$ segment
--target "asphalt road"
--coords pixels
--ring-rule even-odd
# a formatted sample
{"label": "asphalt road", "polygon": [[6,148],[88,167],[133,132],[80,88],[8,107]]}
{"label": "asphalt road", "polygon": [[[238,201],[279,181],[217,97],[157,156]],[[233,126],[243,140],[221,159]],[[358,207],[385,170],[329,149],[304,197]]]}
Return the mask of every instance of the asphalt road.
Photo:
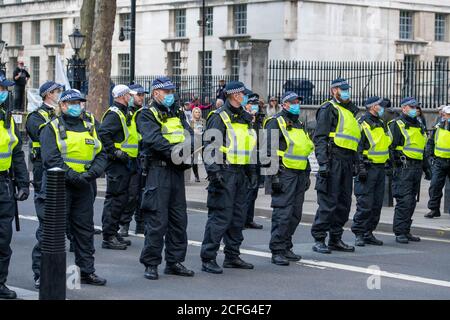
{"label": "asphalt road", "polygon": [[[393,235],[377,234],[386,244],[382,247],[367,246],[357,249],[356,253],[334,253],[330,255],[321,255],[311,251],[312,242],[309,225],[300,225],[294,239],[295,251],[303,256],[303,260],[287,267],[282,267],[271,264],[268,246],[270,235],[270,220],[257,216],[257,222],[264,224],[264,231],[245,230],[245,238],[242,248],[242,258],[254,264],[255,270],[236,270],[226,269],[223,275],[213,275],[202,272],[199,254],[206,218],[205,212],[197,211],[189,211],[188,239],[190,240],[185,265],[196,272],[195,278],[185,278],[163,275],[163,264],[160,268],[160,281],[148,281],[143,276],[144,268],[139,262],[139,257],[143,244],[143,237],[131,236],[132,246],[125,251],[112,251],[101,248],[101,236],[96,236],[96,264],[97,274],[108,279],[107,287],[94,287],[81,285],[81,289],[67,290],[67,299],[113,299],[117,300],[138,299],[305,299],[450,299],[450,293],[450,241],[429,239],[407,245],[396,244]],[[37,225],[32,199],[20,205],[22,232],[13,234],[13,252],[8,285],[19,289],[19,298],[32,298],[37,296],[33,286],[33,275],[31,269],[31,251],[35,243],[34,234]],[[96,203],[95,223],[100,226],[103,201],[100,197]],[[353,236],[348,230],[344,236],[344,241],[353,242]],[[73,264],[73,254],[68,253],[68,266]],[[223,260],[223,253],[217,258],[220,264]]]}

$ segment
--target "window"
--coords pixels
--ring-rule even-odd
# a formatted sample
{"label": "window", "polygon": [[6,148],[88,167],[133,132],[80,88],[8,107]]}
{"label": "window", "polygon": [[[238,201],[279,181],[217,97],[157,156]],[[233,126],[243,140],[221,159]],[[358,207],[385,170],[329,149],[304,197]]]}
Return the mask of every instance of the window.
{"label": "window", "polygon": [[403,88],[403,96],[415,96],[416,72],[416,66],[417,56],[415,55],[405,55],[404,61]]}
{"label": "window", "polygon": [[33,21],[32,24],[32,44],[35,45],[39,45],[41,40],[40,41],[41,35],[41,25],[40,21]]}
{"label": "window", "polygon": [[15,44],[18,45],[22,45],[22,24],[21,22],[17,22],[13,25],[15,26],[14,32],[15,30]]}
{"label": "window", "polygon": [[[206,22],[205,33],[206,36],[212,36],[213,34],[213,7],[206,7],[205,12],[205,18]],[[204,19],[203,18],[203,8],[200,8],[200,20]]]}
{"label": "window", "polygon": [[55,39],[56,43],[63,43],[63,20],[61,19],[58,19],[54,20],[54,31]]}
{"label": "window", "polygon": [[40,82],[40,77],[39,79],[40,73],[40,57],[32,57],[30,58],[31,64],[31,70],[30,74],[32,79],[32,87],[35,88],[39,88]]}
{"label": "window", "polygon": [[246,4],[242,4],[240,5],[234,5],[233,10],[234,31],[235,34],[246,34],[247,30],[247,6]]}
{"label": "window", "polygon": [[[205,51],[205,66],[204,75],[211,76],[212,74],[212,51]],[[203,53],[201,50],[199,53],[199,73],[201,76],[203,69],[202,71],[203,59]]]}
{"label": "window", "polygon": [[119,67],[118,65],[119,72],[119,76],[125,77],[129,77],[130,75],[130,55],[128,54],[120,54],[118,55],[118,59]]}
{"label": "window", "polygon": [[50,80],[55,81],[55,77],[56,61],[56,57],[54,56],[49,56],[48,59],[48,75],[47,73],[48,80]]}
{"label": "window", "polygon": [[175,37],[185,37],[186,35],[186,10],[184,9],[178,9],[180,10],[175,10],[174,14],[175,22]]}
{"label": "window", "polygon": [[444,14],[436,14],[435,17],[435,41],[446,41],[446,32],[447,16]]}
{"label": "window", "polygon": [[400,39],[404,39],[409,40],[413,39],[413,13],[409,11],[400,11]]}
{"label": "window", "polygon": [[228,57],[229,71],[232,78],[237,80],[239,77],[239,67],[240,63],[239,54],[239,50],[231,50],[229,51],[228,52]]}
{"label": "window", "polygon": [[448,99],[448,91],[447,89],[449,85],[449,57],[435,56],[435,76],[434,87],[435,103],[438,105],[442,105],[447,103]]}
{"label": "window", "polygon": [[170,59],[169,63],[170,63],[169,67],[169,71],[171,76],[180,76],[181,74],[181,56],[180,52],[172,52],[169,57]]}
{"label": "window", "polygon": [[130,31],[126,31],[129,30],[131,27],[131,15],[128,13],[125,14],[120,14],[120,27],[123,28],[124,28],[124,32],[125,40],[130,40],[130,35],[131,35]]}

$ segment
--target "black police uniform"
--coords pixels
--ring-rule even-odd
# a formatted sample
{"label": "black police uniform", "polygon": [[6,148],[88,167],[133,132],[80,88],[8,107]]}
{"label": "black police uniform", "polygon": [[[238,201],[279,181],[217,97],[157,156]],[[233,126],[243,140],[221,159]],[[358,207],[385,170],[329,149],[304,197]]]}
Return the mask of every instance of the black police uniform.
{"label": "black police uniform", "polygon": [[[246,207],[248,177],[257,173],[254,165],[232,165],[225,162],[225,153],[222,165],[214,162],[210,163],[205,162],[205,168],[210,178],[215,175],[220,174],[223,179],[223,183],[222,187],[217,189],[210,184],[208,187],[208,196],[207,200],[208,214],[208,220],[206,224],[204,237],[201,249],[201,258],[204,263],[216,259],[222,238],[225,245],[224,251],[225,255],[225,261],[233,261],[239,258],[241,244],[244,238],[242,231],[244,227],[246,219]],[[213,129],[218,130],[222,133],[223,139],[222,145],[225,145],[227,135],[226,131],[226,127],[220,116],[220,112],[225,111],[233,122],[248,124],[251,129],[252,116],[242,108],[234,108],[227,99],[224,106],[212,113],[207,121],[206,130]],[[210,141],[204,141],[205,152],[212,142]],[[212,156],[215,157],[214,151]]]}
{"label": "black police uniform", "polygon": [[[272,221],[271,238],[269,247],[273,255],[279,254],[284,255],[293,248],[292,238],[301,220],[305,193],[309,183],[309,179],[311,170],[309,162],[305,170],[290,169],[283,166],[280,159],[280,168],[277,175],[281,186],[282,192],[276,192],[272,189],[272,198],[271,207],[273,208]],[[280,113],[276,114],[273,118],[267,121],[265,128],[267,131],[267,144],[268,156],[271,157],[273,152],[271,144],[273,134],[278,130],[279,134],[279,150],[287,150],[287,144],[279,126],[277,118],[282,116],[288,127],[299,129],[305,129],[304,124],[300,121],[298,115],[294,115],[283,109]]]}
{"label": "black police uniform", "polygon": [[393,196],[396,200],[393,225],[393,230],[396,236],[405,235],[410,234],[410,230],[412,223],[412,218],[417,202],[417,195],[420,190],[420,184],[422,176],[424,161],[406,158],[405,162],[401,162],[401,157],[404,156],[402,152],[394,149],[398,146],[403,146],[405,142],[404,138],[396,122],[397,119],[402,120],[406,126],[421,128],[423,133],[425,130],[421,124],[416,118],[412,118],[403,114],[389,123],[389,128],[393,137],[393,141],[390,147],[391,151],[391,156],[394,166],[393,183],[392,181]]}
{"label": "black police uniform", "polygon": [[[127,164],[115,158],[114,153],[117,150],[114,144],[122,142],[125,139],[122,125],[119,116],[114,112],[108,112],[104,117],[99,132],[99,136],[102,142],[104,149],[108,155],[108,164],[106,169],[107,183],[102,219],[103,227],[103,237],[105,241],[109,241],[112,237],[116,237],[121,218],[128,202],[128,193],[131,176],[136,173],[136,159],[130,158]],[[117,102],[114,102],[114,106],[118,108],[127,117],[131,117],[128,107]]]}
{"label": "black police uniform", "polygon": [[[66,172],[66,183],[67,217],[73,239],[75,258],[75,263],[80,269],[82,276],[93,274],[95,272],[94,263],[94,211],[95,192],[92,182],[84,180],[82,184],[78,178],[79,174],[67,166],[64,161],[58,148],[54,130],[49,123],[42,131],[40,139],[42,147],[41,151],[44,170],[42,189],[45,192],[46,178],[46,170],[53,168],[63,168]],[[64,115],[58,118],[66,131],[85,132],[90,130],[86,127],[81,119]],[[92,173],[93,177],[97,178],[102,175],[107,164],[107,155],[103,149],[99,154],[97,154],[88,171]],[[41,222],[43,217],[39,217]]]}
{"label": "black police uniform", "polygon": [[[148,166],[147,178],[142,198],[141,208],[145,223],[145,243],[139,261],[147,267],[153,268],[162,263],[162,250],[165,245],[165,260],[168,266],[183,262],[185,259],[187,247],[187,207],[186,203],[184,171],[189,167],[183,164],[179,165],[172,164],[171,156],[174,146],[162,134],[161,125],[149,108],[145,106],[137,120],[137,126],[142,135],[142,154],[145,155]],[[154,101],[150,107],[154,107],[159,113],[161,121],[171,117],[179,117],[184,128],[190,135],[191,150],[193,150],[193,132],[186,120],[184,114],[178,109],[172,110]]]}
{"label": "black police uniform", "polygon": [[[356,212],[353,218],[353,223],[351,229],[354,234],[358,236],[370,236],[377,226],[379,222],[383,204],[385,185],[385,164],[376,164],[371,162],[367,157],[363,155],[363,151],[367,150],[371,147],[367,137],[363,130],[358,148],[358,156],[359,164],[364,166],[367,171],[367,176],[365,181],[361,181],[358,176],[355,179],[355,188],[354,192],[357,200],[356,208]],[[366,122],[372,129],[382,127],[388,134],[388,128],[382,119],[367,112],[360,118],[359,123]]]}
{"label": "black police uniform", "polygon": [[432,168],[432,177],[429,190],[429,198],[428,207],[436,217],[440,215],[440,207],[441,201],[443,194],[443,189],[445,185],[447,178],[450,178],[450,159],[438,157],[434,154],[435,150],[435,139],[436,131],[438,127],[442,129],[450,131],[450,125],[449,121],[441,122],[440,120],[433,130],[430,138],[427,143],[426,151],[427,157],[434,157]]}
{"label": "black police uniform", "polygon": [[[319,176],[318,174],[316,184],[318,208],[311,231],[313,237],[319,242],[323,242],[327,236],[327,232],[329,232],[331,242],[335,243],[341,239],[343,232],[343,228],[348,219],[351,206],[353,186],[353,179],[355,163],[357,159],[357,153],[352,150],[339,147],[329,137],[330,132],[335,132],[338,121],[338,112],[329,101],[318,110],[317,117],[317,121],[314,138],[315,150],[316,157],[319,165],[328,164],[329,173],[327,178]],[[346,108],[356,116],[359,110],[351,101],[347,103],[339,103],[342,107]]]}

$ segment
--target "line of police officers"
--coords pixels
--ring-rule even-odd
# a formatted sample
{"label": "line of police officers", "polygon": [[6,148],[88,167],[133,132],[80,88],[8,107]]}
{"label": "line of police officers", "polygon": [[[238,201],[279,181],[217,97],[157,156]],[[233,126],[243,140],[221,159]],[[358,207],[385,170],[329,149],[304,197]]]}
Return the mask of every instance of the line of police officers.
{"label": "line of police officers", "polygon": [[[106,111],[100,125],[84,107],[85,100],[78,90],[62,91],[62,86],[50,81],[41,86],[42,106],[28,116],[26,126],[31,142],[36,211],[40,221],[36,234],[38,242],[33,250],[33,269],[36,289],[40,284],[40,247],[45,200],[46,170],[56,167],[66,170],[67,202],[67,236],[72,244],[76,264],[80,269],[82,283],[103,286],[107,281],[96,275],[94,264],[94,237],[93,206],[96,195],[96,179],[106,172],[107,186],[103,216],[103,249],[125,250],[132,243],[125,239],[133,213],[137,223],[137,232],[142,232],[144,222],[145,244],[139,261],[145,266],[145,278],[158,280],[158,267],[162,262],[162,251],[165,247],[166,274],[192,277],[195,273],[183,265],[187,248],[187,216],[184,171],[190,167],[191,154],[196,151],[192,130],[187,123],[174,94],[176,87],[168,77],[160,77],[152,82],[152,104],[144,106],[145,89],[138,85],[130,86],[118,85],[113,90],[114,104]],[[382,120],[387,101],[378,97],[370,97],[365,104],[367,112],[357,121],[358,108],[351,102],[348,82],[340,77],[331,83],[332,98],[321,106],[317,113],[317,127],[312,140],[299,118],[301,97],[293,92],[286,92],[282,98],[282,111],[265,121],[268,157],[276,160],[278,168],[271,176],[273,214],[270,245],[273,264],[285,266],[302,258],[293,252],[292,238],[301,219],[304,196],[310,185],[310,166],[308,158],[314,149],[319,166],[316,183],[318,209],[311,232],[316,242],[312,250],[321,253],[336,251],[354,252],[354,247],[342,241],[343,227],[349,217],[354,176],[357,208],[352,227],[356,246],[383,245],[373,234],[380,218],[386,175],[393,175],[393,194],[396,199],[394,232],[399,243],[421,240],[410,232],[422,170],[429,180],[433,168],[429,207],[431,216],[438,216],[443,185],[450,169],[450,106],[445,108],[443,120],[436,125],[425,154],[426,130],[416,118],[417,100],[407,97],[401,101],[402,114],[387,125]],[[226,87],[227,99],[224,106],[209,115],[204,136],[203,157],[209,181],[207,202],[208,214],[201,251],[202,271],[218,274],[224,272],[216,261],[221,241],[225,242],[223,268],[254,269],[253,265],[240,259],[240,247],[244,238],[242,231],[247,221],[248,191],[257,188],[257,140],[253,115],[245,110],[251,92],[240,82],[229,82]],[[15,200],[27,200],[29,181],[17,127],[5,109],[11,83],[2,76],[0,80],[0,180],[5,185],[0,190],[0,298],[15,298],[16,294],[5,286],[11,251],[10,247]],[[12,170],[18,187],[15,193],[9,174]],[[433,157],[432,168],[426,157]],[[54,111],[59,104],[60,115]]]}

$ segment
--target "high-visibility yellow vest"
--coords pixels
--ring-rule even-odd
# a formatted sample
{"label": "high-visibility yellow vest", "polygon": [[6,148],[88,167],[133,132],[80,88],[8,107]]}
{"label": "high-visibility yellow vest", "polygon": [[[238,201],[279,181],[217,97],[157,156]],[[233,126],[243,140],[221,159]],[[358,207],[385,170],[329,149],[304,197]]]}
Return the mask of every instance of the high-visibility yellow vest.
{"label": "high-visibility yellow vest", "polygon": [[[13,150],[17,145],[19,140],[16,134],[15,129],[15,123],[13,118],[11,117],[10,127],[5,129],[4,120],[0,120],[0,171],[6,171],[10,169],[12,162],[12,158]],[[4,111],[0,111],[4,114]]]}
{"label": "high-visibility yellow vest", "polygon": [[[45,121],[46,122],[42,123],[39,127],[39,131],[40,130],[48,124],[51,120],[50,113],[45,110],[41,108],[40,108],[35,111],[33,111],[38,113],[38,114],[42,116]],[[32,148],[34,149],[39,148],[41,147],[40,142],[41,141],[32,141]],[[27,116],[27,121],[28,119],[28,118],[33,112],[31,112]]]}
{"label": "high-visibility yellow vest", "polygon": [[426,135],[422,128],[416,127],[411,126],[407,128],[403,120],[399,119],[395,121],[399,127],[400,131],[404,138],[404,146],[397,146],[394,150],[402,151],[405,156],[412,159],[419,160],[423,160],[423,155],[427,139]]}
{"label": "high-visibility yellow vest", "polygon": [[[98,138],[94,125],[93,130],[81,132],[70,131],[64,128],[65,137],[59,127],[60,121],[58,117],[50,122],[55,134],[57,145],[65,164],[75,171],[81,173],[86,172],[98,153],[102,150],[102,146],[101,142]],[[83,122],[86,128],[90,128],[88,123],[84,120]]]}
{"label": "high-visibility yellow vest", "polygon": [[221,111],[219,114],[226,127],[227,137],[227,146],[221,146],[220,151],[226,155],[226,159],[230,164],[237,165],[245,165],[251,163],[251,157],[257,143],[257,137],[254,129],[250,128],[248,124],[238,123],[236,122],[232,123],[230,117],[225,111]]}
{"label": "high-visibility yellow vest", "polygon": [[138,150],[139,134],[138,134],[135,121],[131,120],[129,126],[127,126],[127,121],[125,116],[121,110],[115,106],[111,106],[106,112],[103,117],[102,121],[108,112],[115,112],[119,116],[121,123],[124,135],[124,141],[114,144],[116,148],[121,150],[128,154],[132,158],[136,158],[138,155]]}
{"label": "high-visibility yellow vest", "polygon": [[370,145],[369,149],[363,151],[363,155],[364,155],[373,163],[377,164],[381,164],[385,163],[389,158],[389,147],[392,143],[392,137],[389,131],[386,132],[383,127],[376,127],[372,129],[370,125],[364,120],[361,124],[361,128],[365,134]]}
{"label": "high-visibility yellow vest", "polygon": [[309,136],[304,129],[296,128],[292,128],[288,131],[285,119],[280,115],[277,119],[278,124],[285,139],[287,146],[285,151],[278,150],[277,153],[282,159],[282,162],[284,166],[290,169],[305,170],[307,166],[308,162],[308,157],[314,149],[314,145]]}
{"label": "high-visibility yellow vest", "polygon": [[176,117],[169,117],[165,119],[161,119],[160,113],[158,111],[155,107],[150,107],[150,110],[154,115],[156,119],[160,124],[163,137],[171,144],[176,144],[181,143],[185,141],[184,128],[179,117],[175,116]]}
{"label": "high-visibility yellow vest", "polygon": [[450,158],[450,131],[439,127],[436,129],[435,136],[435,151],[434,149],[435,156],[446,159]]}
{"label": "high-visibility yellow vest", "polygon": [[357,121],[355,117],[352,112],[335,102],[334,100],[329,101],[332,105],[338,112],[338,121],[335,132],[330,132],[329,137],[333,138],[334,143],[339,147],[352,150],[357,152],[359,142],[361,138],[361,134],[359,126]]}

